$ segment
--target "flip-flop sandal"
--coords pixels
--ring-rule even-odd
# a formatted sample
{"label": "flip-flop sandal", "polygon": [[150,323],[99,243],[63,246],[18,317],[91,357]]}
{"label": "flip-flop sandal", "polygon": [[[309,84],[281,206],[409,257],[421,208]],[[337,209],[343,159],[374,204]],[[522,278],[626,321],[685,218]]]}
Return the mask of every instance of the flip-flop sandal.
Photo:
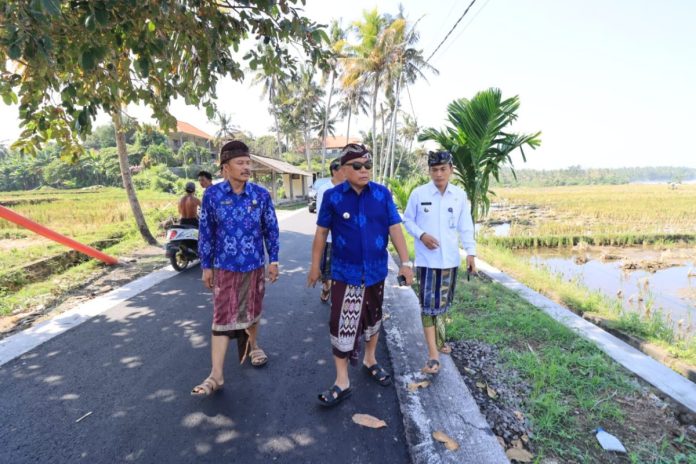
{"label": "flip-flop sandal", "polygon": [[328,303],[329,302],[331,289],[329,288],[326,289],[322,288],[320,296],[320,300],[324,303]]}
{"label": "flip-flop sandal", "polygon": [[264,351],[260,348],[252,350],[249,354],[251,361],[252,366],[257,367],[261,367],[267,364],[268,358]]}
{"label": "flip-flop sandal", "polygon": [[451,354],[452,350],[451,346],[447,345],[449,344],[444,344],[438,351],[444,354]]}
{"label": "flip-flop sandal", "polygon": [[225,383],[218,383],[213,377],[208,377],[200,384],[194,387],[191,391],[191,396],[206,397],[211,395],[215,392],[222,389]]}
{"label": "flip-flop sandal", "polygon": [[421,369],[422,373],[435,375],[439,373],[440,365],[439,361],[434,359],[429,359],[427,362],[425,367]]}
{"label": "flip-flop sandal", "polygon": [[321,405],[325,407],[331,407],[335,406],[347,398],[352,395],[352,388],[348,387],[342,390],[339,386],[333,385],[332,387],[318,395],[318,400]]}
{"label": "flip-flop sandal", "polygon": [[369,375],[378,383],[383,386],[389,386],[391,383],[391,375],[382,367],[377,363],[369,367],[364,364],[363,365]]}

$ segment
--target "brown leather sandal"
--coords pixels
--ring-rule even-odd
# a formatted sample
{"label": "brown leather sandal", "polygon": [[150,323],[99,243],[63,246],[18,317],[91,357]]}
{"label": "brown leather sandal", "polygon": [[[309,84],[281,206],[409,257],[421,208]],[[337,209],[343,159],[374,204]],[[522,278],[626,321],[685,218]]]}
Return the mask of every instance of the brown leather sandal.
{"label": "brown leather sandal", "polygon": [[264,351],[260,347],[252,350],[249,354],[251,361],[252,366],[257,367],[261,367],[267,364],[268,358]]}
{"label": "brown leather sandal", "polygon": [[200,384],[194,387],[191,391],[192,396],[206,397],[223,388],[225,382],[219,383],[212,377],[208,377]]}

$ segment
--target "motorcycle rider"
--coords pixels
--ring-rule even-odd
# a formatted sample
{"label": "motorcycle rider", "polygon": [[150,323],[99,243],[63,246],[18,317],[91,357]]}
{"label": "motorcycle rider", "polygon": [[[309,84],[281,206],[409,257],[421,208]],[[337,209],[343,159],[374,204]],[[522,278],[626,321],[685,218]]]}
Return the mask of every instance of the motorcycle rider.
{"label": "motorcycle rider", "polygon": [[201,202],[195,195],[195,184],[192,182],[188,182],[185,187],[186,194],[181,198],[178,205],[178,209],[180,216],[180,225],[191,225],[197,227],[199,226],[198,216]]}

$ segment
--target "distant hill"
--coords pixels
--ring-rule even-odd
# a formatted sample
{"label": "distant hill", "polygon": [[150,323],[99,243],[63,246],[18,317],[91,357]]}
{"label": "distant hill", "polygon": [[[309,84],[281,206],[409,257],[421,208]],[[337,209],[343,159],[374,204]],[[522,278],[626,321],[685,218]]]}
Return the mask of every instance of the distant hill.
{"label": "distant hill", "polygon": [[537,187],[542,186],[590,185],[612,184],[614,185],[644,182],[648,183],[659,182],[681,182],[692,181],[696,179],[696,169],[681,167],[645,167],[606,169],[584,169],[579,166],[572,166],[565,169],[551,170],[516,169],[517,179],[515,179],[509,169],[502,171],[500,181],[497,185],[506,187],[523,186]]}

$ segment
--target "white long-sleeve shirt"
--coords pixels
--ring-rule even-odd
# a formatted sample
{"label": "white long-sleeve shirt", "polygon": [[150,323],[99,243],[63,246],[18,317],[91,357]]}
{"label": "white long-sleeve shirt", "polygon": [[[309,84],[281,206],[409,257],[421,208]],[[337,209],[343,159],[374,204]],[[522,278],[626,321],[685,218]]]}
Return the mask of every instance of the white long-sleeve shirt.
{"label": "white long-sleeve shirt", "polygon": [[[439,269],[458,267],[461,261],[459,250],[460,238],[463,247],[468,255],[475,256],[476,252],[474,237],[474,227],[470,211],[470,205],[464,190],[450,183],[442,195],[438,189],[432,181],[427,184],[417,187],[410,195],[406,209],[403,215],[404,225],[409,233],[415,238],[415,266]],[[419,239],[424,232],[438,239],[439,247],[434,250],[428,249]]]}
{"label": "white long-sleeve shirt", "polygon": [[[317,215],[319,214],[323,200],[326,191],[334,187],[333,180],[329,178],[329,181],[321,183],[317,189],[316,204],[316,209]],[[327,244],[332,242],[330,231],[327,237]]]}

